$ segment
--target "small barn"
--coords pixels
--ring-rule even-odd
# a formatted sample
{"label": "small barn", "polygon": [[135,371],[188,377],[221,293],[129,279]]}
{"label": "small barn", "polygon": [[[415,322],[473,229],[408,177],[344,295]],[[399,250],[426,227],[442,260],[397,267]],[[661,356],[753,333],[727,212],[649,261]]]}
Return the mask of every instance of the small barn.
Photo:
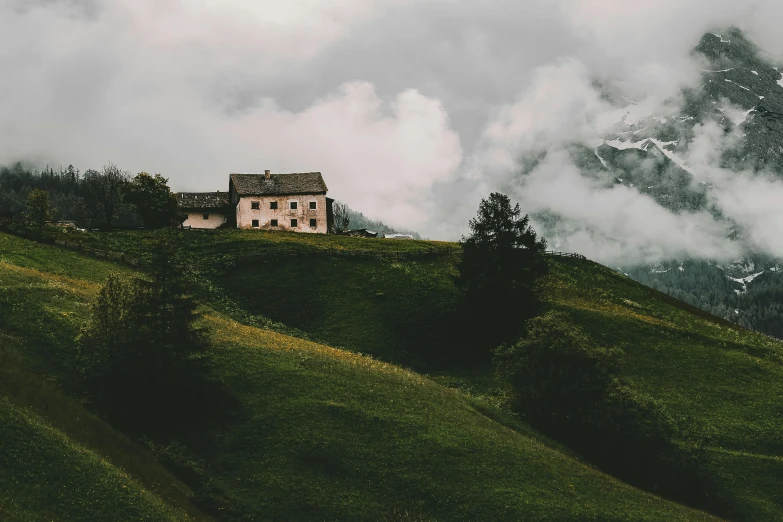
{"label": "small barn", "polygon": [[201,229],[216,229],[227,224],[230,218],[234,218],[229,211],[229,194],[225,192],[176,193],[179,212],[186,218],[182,223],[182,228]]}

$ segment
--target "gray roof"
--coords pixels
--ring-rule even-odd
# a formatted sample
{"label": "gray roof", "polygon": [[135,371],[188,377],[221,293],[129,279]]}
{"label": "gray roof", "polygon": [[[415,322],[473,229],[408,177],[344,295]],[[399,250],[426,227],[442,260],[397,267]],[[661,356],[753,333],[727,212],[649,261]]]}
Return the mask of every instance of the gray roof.
{"label": "gray roof", "polygon": [[184,209],[211,209],[224,208],[229,206],[229,194],[226,192],[201,192],[199,193],[176,193],[179,208]]}
{"label": "gray roof", "polygon": [[270,180],[265,179],[265,174],[231,174],[230,179],[238,195],[242,196],[251,195],[287,195],[310,194],[325,194],[328,190],[320,172],[309,172],[306,173],[270,174]]}

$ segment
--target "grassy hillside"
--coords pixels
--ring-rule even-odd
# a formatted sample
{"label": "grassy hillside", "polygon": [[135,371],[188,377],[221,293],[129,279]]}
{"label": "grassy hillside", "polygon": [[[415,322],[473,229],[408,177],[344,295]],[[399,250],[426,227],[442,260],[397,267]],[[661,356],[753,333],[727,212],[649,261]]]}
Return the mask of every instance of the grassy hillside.
{"label": "grassy hillside", "polygon": [[783,401],[783,346],[779,341],[743,329],[729,322],[710,316],[641,285],[609,269],[590,262],[560,262],[555,263],[548,293],[552,306],[569,311],[594,338],[607,345],[621,347],[628,353],[624,372],[636,387],[665,402],[669,411],[685,421],[691,433],[708,437],[713,474],[733,496],[738,508],[752,519],[777,520],[783,511],[783,497],[780,486],[783,480],[783,437],[783,419],[780,415],[780,405]]}
{"label": "grassy hillside", "polygon": [[[224,519],[377,520],[489,520],[512,519],[591,520],[702,520],[710,517],[629,487],[579,461],[558,445],[538,435],[490,403],[444,387],[423,376],[365,356],[242,324],[207,307],[203,322],[211,332],[217,375],[241,403],[241,412],[234,423],[223,428],[208,451],[189,440],[171,441],[159,451],[180,478],[198,487],[205,507]],[[70,342],[86,312],[85,304],[103,276],[116,266],[53,247],[38,245],[0,234],[0,304],[3,310],[0,332],[9,341],[1,346],[41,372],[51,375],[68,388]],[[74,510],[93,505],[95,520],[114,510],[128,519],[180,517],[172,490],[144,504],[141,491],[135,505],[148,511],[140,515],[128,511],[123,489],[142,475],[144,466],[126,467],[128,484],[109,480],[96,473],[95,494],[72,488],[67,498],[48,493],[44,488],[60,486],[47,479],[49,473],[74,481],[83,464],[65,459],[49,459],[45,453],[52,446],[59,456],[69,439],[57,434],[60,447],[12,427],[16,434],[1,431],[4,452],[9,440],[26,448],[12,451],[10,461],[24,450],[26,465],[11,467],[0,481],[2,507],[19,517],[75,519]],[[47,389],[28,407],[17,406],[8,414],[13,387],[0,389],[3,426],[39,426],[43,417],[32,412],[32,404],[46,403]],[[81,456],[98,455],[95,440],[71,446],[82,449]],[[11,485],[24,480],[32,496],[25,498]],[[110,501],[92,500],[112,492]]]}
{"label": "grassy hillside", "polygon": [[[678,419],[690,436],[707,439],[711,474],[737,509],[737,517],[755,520],[778,520],[783,512],[783,470],[779,456],[783,447],[783,421],[778,408],[783,401],[783,349],[779,342],[708,315],[643,286],[607,268],[588,261],[555,258],[545,292],[548,306],[566,311],[601,344],[621,347],[627,354],[623,372],[634,387],[664,402],[669,413]],[[404,362],[410,352],[450,338],[440,329],[449,322],[448,310],[454,306],[456,295],[451,280],[454,258],[449,256],[401,262],[363,258],[328,258],[303,255],[279,259],[254,259],[253,241],[258,241],[258,248],[277,242],[298,243],[296,248],[315,251],[337,244],[346,249],[390,249],[398,246],[387,241],[321,237],[301,238],[292,234],[237,232],[221,238],[207,234],[187,236],[188,249],[211,252],[219,262],[212,262],[208,255],[199,260],[214,292],[227,296],[242,309],[279,320],[327,343]],[[477,393],[497,396],[503,394],[489,371],[439,374],[437,381]],[[111,235],[94,241],[123,241],[122,235]],[[416,248],[427,243],[412,242],[406,248]]]}
{"label": "grassy hillside", "polygon": [[81,445],[37,415],[15,404],[5,397],[0,396],[0,506],[0,518],[7,520],[182,520],[187,518],[184,512],[167,504],[156,494],[146,489],[144,485],[102,457],[99,452]]}

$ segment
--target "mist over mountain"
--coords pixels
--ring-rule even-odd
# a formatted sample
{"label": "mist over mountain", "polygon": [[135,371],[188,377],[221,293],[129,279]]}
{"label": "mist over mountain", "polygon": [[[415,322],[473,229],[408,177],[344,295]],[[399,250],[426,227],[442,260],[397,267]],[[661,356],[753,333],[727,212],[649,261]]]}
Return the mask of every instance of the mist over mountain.
{"label": "mist over mountain", "polygon": [[776,230],[783,221],[783,182],[778,174],[783,168],[783,81],[777,65],[737,29],[705,34],[692,54],[700,66],[700,85],[687,85],[663,100],[654,94],[630,99],[621,80],[593,81],[595,110],[584,113],[589,117],[580,134],[571,141],[532,149],[522,162],[527,164],[519,183],[519,195],[536,215],[536,222],[555,247],[579,251],[610,264],[639,261],[654,262],[678,257],[732,260],[748,252],[761,252],[780,257],[783,253],[783,242]]}
{"label": "mist over mountain", "polygon": [[771,335],[783,338],[783,279],[781,275],[783,206],[783,80],[778,63],[735,28],[705,34],[691,54],[700,67],[700,84],[684,85],[680,91],[662,100],[653,94],[631,98],[622,80],[595,80],[591,86],[597,96],[595,117],[584,126],[587,131],[575,140],[531,151],[524,159],[518,194],[533,212],[535,222],[553,248],[583,252],[614,267],[637,280],[716,315]]}

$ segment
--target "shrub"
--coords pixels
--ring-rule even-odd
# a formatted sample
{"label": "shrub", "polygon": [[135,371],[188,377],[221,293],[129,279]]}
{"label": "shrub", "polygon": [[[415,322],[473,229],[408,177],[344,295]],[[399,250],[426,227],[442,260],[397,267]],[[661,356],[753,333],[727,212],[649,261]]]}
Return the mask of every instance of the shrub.
{"label": "shrub", "polygon": [[35,226],[39,233],[43,229],[45,222],[53,220],[54,210],[51,205],[49,192],[43,190],[37,189],[30,192],[26,200],[25,221],[29,224]]}
{"label": "shrub", "polygon": [[716,504],[712,495],[713,487],[701,472],[706,456],[702,443],[687,438],[660,402],[630,387],[618,377],[624,355],[620,349],[595,346],[586,334],[569,320],[567,315],[557,312],[548,312],[529,321],[526,337],[511,346],[503,346],[496,351],[496,362],[499,374],[510,384],[512,407],[531,424],[564,442],[607,471],[638,486],[693,505],[721,511],[725,508]]}
{"label": "shrub", "polygon": [[116,423],[128,428],[140,425],[145,435],[185,426],[203,413],[204,404],[200,397],[206,393],[210,379],[205,352],[209,345],[204,332],[195,326],[198,316],[195,312],[196,304],[185,292],[180,269],[176,264],[171,249],[164,245],[158,248],[152,281],[112,273],[92,304],[90,317],[79,334],[80,363],[85,391],[96,408]]}

